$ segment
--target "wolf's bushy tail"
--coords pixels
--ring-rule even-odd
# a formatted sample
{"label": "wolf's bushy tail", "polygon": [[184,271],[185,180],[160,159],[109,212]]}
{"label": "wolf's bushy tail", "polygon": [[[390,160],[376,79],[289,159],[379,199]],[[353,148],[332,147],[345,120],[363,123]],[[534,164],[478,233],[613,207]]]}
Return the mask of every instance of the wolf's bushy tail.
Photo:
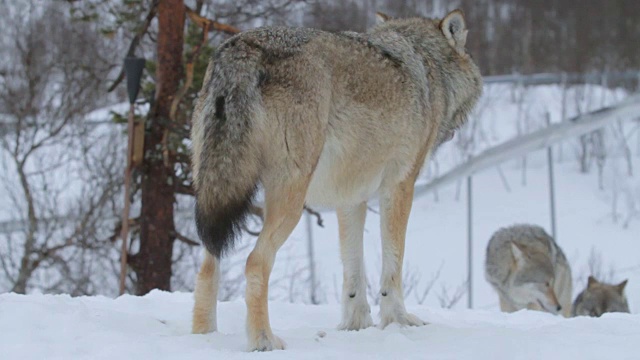
{"label": "wolf's bushy tail", "polygon": [[192,138],[193,144],[193,171],[196,194],[196,225],[201,240],[210,253],[218,258],[231,248],[243,225],[259,181],[260,155],[255,139],[256,118],[263,112],[259,84],[264,72],[260,64],[261,53],[257,50],[239,41],[222,47],[214,57],[207,72],[193,118]]}

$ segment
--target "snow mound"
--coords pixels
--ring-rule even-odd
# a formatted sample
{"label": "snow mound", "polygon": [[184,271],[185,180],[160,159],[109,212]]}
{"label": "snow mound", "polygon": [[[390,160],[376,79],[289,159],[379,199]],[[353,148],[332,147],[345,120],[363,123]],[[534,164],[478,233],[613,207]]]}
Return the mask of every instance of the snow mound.
{"label": "snow mound", "polygon": [[244,332],[245,308],[243,301],[223,302],[218,307],[220,332],[203,335],[190,335],[192,294],[155,291],[144,297],[124,296],[114,299],[103,297],[71,297],[67,295],[28,295],[0,294],[0,359],[254,359],[560,359],[622,359],[637,358],[640,339],[640,315],[620,314],[606,314],[601,318],[580,318],[566,319],[548,314],[530,311],[505,314],[493,311],[447,310],[425,307],[409,307],[411,311],[431,324],[419,328],[402,328],[393,324],[384,330],[372,328],[357,332],[335,331],[341,313],[338,305],[318,306],[271,302],[270,307],[272,325],[275,333],[287,342],[287,350],[268,353],[250,353],[246,351],[246,340]]}

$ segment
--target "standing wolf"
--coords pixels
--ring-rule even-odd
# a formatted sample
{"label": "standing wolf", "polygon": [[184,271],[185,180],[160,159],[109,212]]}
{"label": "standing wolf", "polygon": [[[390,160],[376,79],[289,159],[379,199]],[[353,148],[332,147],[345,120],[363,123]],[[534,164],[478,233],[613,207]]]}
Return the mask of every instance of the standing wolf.
{"label": "standing wolf", "polygon": [[627,279],[616,285],[607,284],[596,280],[593,276],[589,276],[587,288],[577,296],[573,305],[572,316],[584,316],[599,317],[603,314],[609,312],[617,312],[628,313],[630,312],[627,300],[624,291],[627,284]]}
{"label": "standing wolf", "polygon": [[377,194],[380,198],[383,259],[381,283],[381,328],[392,322],[408,325],[423,325],[424,321],[406,312],[401,285],[405,235],[416,177],[428,154],[441,143],[452,137],[455,130],[464,124],[482,91],[482,82],[479,70],[465,50],[467,31],[462,13],[454,11],[441,20],[417,18],[393,19],[380,15],[382,22],[365,33],[332,33],[302,28],[269,27],[247,31],[231,38],[221,45],[209,65],[192,120],[193,169],[196,192],[196,219],[199,235],[207,250],[197,279],[193,317],[193,333],[201,333],[216,330],[216,299],[219,277],[219,259],[232,245],[258,185],[262,185],[265,196],[264,226],[246,263],[247,330],[250,350],[282,349],[285,345],[271,330],[268,312],[268,282],[276,254],[298,222],[305,203],[335,207],[338,214],[341,256],[344,267],[343,306],[341,329],[361,329],[372,325],[366,290],[363,256],[363,231],[368,199]]}
{"label": "standing wolf", "polygon": [[570,267],[564,254],[553,238],[548,235],[541,227],[533,225],[516,225],[509,227],[503,228],[494,233],[489,242],[486,253],[485,274],[486,279],[493,287],[499,295],[501,311],[512,312],[526,308],[534,310],[546,311],[555,314],[562,311],[563,316],[568,317],[571,311],[572,281]]}

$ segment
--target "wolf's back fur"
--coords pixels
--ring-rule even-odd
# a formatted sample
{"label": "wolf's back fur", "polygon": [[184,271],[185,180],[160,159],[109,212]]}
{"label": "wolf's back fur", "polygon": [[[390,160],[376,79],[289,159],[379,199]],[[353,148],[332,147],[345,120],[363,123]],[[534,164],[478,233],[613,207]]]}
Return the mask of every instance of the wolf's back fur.
{"label": "wolf's back fur", "polygon": [[[381,157],[379,163],[395,162],[394,166],[383,168],[377,164],[360,168],[364,176],[380,179],[369,186],[375,191],[392,172],[402,178],[410,171],[429,136],[436,136],[436,145],[444,142],[465,120],[481,91],[481,77],[458,77],[453,74],[462,71],[478,71],[471,61],[464,65],[467,69],[451,68],[450,58],[455,55],[448,43],[426,33],[439,34],[437,26],[425,26],[422,19],[405,20],[401,25],[384,24],[365,34],[351,33],[330,33],[312,29],[277,27],[251,30],[238,35],[223,43],[210,63],[196,107],[192,128],[194,179],[197,195],[196,217],[199,235],[209,251],[218,257],[230,247],[241,226],[261,174],[261,169],[282,153],[269,154],[273,149],[269,141],[277,142],[278,131],[284,130],[288,153],[301,171],[313,171],[318,162],[347,162],[349,167],[367,164],[372,155]],[[371,195],[371,189],[361,189],[351,171],[320,171],[312,181],[308,202],[335,205],[352,194],[362,200]],[[327,117],[300,119],[294,124],[274,124],[280,117],[277,112],[285,112],[288,105],[314,106]],[[300,153],[306,151],[303,140],[309,133],[326,138],[325,150],[318,160]],[[336,180],[329,188],[344,188],[331,196],[326,193],[328,178]],[[340,168],[330,164],[321,164],[319,168]],[[297,137],[296,130],[308,133]]]}
{"label": "wolf's back fur", "polygon": [[[535,225],[522,224],[519,224],[508,227],[502,228],[495,232],[492,236],[487,247],[486,256],[486,274],[490,283],[496,283],[500,284],[505,282],[511,273],[510,267],[505,265],[515,261],[510,244],[514,243],[528,248],[528,253],[544,266],[540,266],[542,271],[552,272],[554,263],[553,259],[556,258],[555,263],[562,263],[566,262],[566,258],[563,252],[557,245],[551,236],[549,236],[543,228]],[[546,262],[551,266],[545,266]]]}

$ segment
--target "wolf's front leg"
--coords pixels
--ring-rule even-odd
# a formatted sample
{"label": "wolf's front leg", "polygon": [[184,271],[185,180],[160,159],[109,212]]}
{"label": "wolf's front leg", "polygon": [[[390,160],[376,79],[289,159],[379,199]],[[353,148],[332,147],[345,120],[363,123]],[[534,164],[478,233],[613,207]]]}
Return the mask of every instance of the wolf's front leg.
{"label": "wolf's front leg", "polygon": [[353,207],[343,208],[337,210],[339,226],[341,259],[343,264],[342,314],[342,320],[338,327],[341,330],[360,330],[373,325],[366,293],[366,278],[363,257],[363,234],[367,208],[365,202]]}
{"label": "wolf's front leg", "polygon": [[396,322],[402,325],[419,326],[427,324],[413,314],[407,313],[404,302],[404,297],[402,283],[402,272],[406,230],[413,199],[413,181],[405,181],[381,196],[381,227],[383,262],[381,280],[381,307],[380,311],[381,321],[378,327],[383,328],[392,322]]}

